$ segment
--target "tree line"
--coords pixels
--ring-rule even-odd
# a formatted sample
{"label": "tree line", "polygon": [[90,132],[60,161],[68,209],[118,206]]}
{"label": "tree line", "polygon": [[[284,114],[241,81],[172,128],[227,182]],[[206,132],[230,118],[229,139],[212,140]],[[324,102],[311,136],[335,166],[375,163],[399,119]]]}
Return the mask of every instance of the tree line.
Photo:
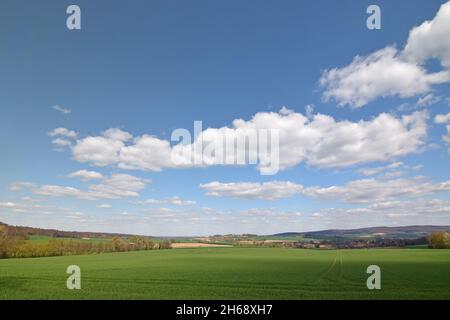
{"label": "tree line", "polygon": [[47,241],[42,243],[30,241],[26,233],[17,233],[17,228],[11,233],[7,225],[0,224],[0,258],[19,258],[42,257],[70,255],[89,254],[112,252],[119,252],[143,250],[148,250],[171,249],[171,241],[163,241],[161,242],[153,241],[146,237],[139,236],[135,236],[128,238],[124,238],[116,236],[110,240],[94,241],[75,239],[51,238]]}
{"label": "tree line", "polygon": [[105,238],[110,239],[114,237],[128,238],[136,235],[129,234],[113,233],[91,232],[69,231],[65,231],[53,229],[47,229],[30,227],[22,226],[16,226],[10,225],[0,222],[0,231],[3,230],[7,233],[9,237],[14,237],[25,238],[31,235],[37,235],[50,237],[55,238]]}

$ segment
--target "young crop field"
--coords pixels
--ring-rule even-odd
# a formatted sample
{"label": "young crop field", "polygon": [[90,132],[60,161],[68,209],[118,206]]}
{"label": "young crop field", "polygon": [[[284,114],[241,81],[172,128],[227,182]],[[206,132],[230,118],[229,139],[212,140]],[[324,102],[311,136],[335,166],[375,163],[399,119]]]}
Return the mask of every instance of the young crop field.
{"label": "young crop field", "polygon": [[[196,248],[100,254],[92,255],[0,260],[0,299],[400,299],[450,299],[450,250],[410,249],[334,250],[313,250],[270,248]],[[366,268],[374,264],[381,267],[381,290],[368,290],[366,286]],[[70,290],[66,288],[66,268],[70,265],[78,265],[81,269],[81,290]]]}

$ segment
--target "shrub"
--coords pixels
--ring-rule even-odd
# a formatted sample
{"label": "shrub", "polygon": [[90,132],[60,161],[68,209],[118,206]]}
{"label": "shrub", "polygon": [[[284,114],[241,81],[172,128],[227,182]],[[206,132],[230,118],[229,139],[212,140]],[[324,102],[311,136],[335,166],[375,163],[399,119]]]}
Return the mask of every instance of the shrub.
{"label": "shrub", "polygon": [[434,249],[443,249],[450,248],[450,233],[441,231],[437,232],[433,232],[428,238],[429,247],[433,248]]}

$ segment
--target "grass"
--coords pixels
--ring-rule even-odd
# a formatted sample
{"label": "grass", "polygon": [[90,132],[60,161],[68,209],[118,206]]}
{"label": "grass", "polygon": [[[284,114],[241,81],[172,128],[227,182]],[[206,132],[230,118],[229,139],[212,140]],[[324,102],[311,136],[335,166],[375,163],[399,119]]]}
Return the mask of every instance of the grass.
{"label": "grass", "polygon": [[[400,299],[450,299],[450,250],[408,249],[334,250],[312,250],[269,248],[203,248],[197,249],[146,251],[79,256],[0,260],[0,299]],[[380,265],[382,273],[382,290],[370,291],[366,288],[366,267],[372,264]],[[67,266],[72,264],[79,265],[82,273],[82,290],[67,290],[65,283],[68,276],[65,272]]]}

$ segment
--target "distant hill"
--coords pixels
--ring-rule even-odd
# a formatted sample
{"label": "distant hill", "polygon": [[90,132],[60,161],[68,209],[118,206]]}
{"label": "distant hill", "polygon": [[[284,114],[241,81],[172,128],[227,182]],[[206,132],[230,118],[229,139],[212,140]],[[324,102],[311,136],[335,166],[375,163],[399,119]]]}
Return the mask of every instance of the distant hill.
{"label": "distant hill", "polygon": [[38,228],[22,226],[16,226],[10,225],[0,222],[0,226],[6,227],[8,235],[13,236],[20,236],[24,237],[32,235],[46,236],[50,237],[61,238],[111,238],[116,237],[127,238],[132,237],[137,235],[116,233],[92,232],[65,231],[60,230]]}
{"label": "distant hill", "polygon": [[417,226],[385,227],[385,226],[354,229],[334,229],[309,232],[288,232],[275,234],[272,236],[281,237],[293,237],[298,236],[300,237],[321,239],[326,238],[372,238],[376,237],[389,238],[397,238],[410,239],[424,237],[435,231],[450,231],[450,226],[439,226],[419,225]]}
{"label": "distant hill", "polygon": [[[420,225],[418,226],[384,227],[385,226],[354,229],[335,229],[307,232],[291,232],[279,233],[270,235],[276,237],[301,237],[315,239],[324,239],[341,238],[345,239],[368,238],[403,239],[415,239],[427,236],[431,233],[437,231],[446,231],[450,232],[450,226],[438,226]],[[65,231],[53,229],[48,229],[20,226],[13,226],[0,222],[0,231],[5,228],[10,236],[23,236],[38,235],[51,237],[72,238],[111,238],[115,237],[128,238],[138,235],[117,233],[93,232]]]}

